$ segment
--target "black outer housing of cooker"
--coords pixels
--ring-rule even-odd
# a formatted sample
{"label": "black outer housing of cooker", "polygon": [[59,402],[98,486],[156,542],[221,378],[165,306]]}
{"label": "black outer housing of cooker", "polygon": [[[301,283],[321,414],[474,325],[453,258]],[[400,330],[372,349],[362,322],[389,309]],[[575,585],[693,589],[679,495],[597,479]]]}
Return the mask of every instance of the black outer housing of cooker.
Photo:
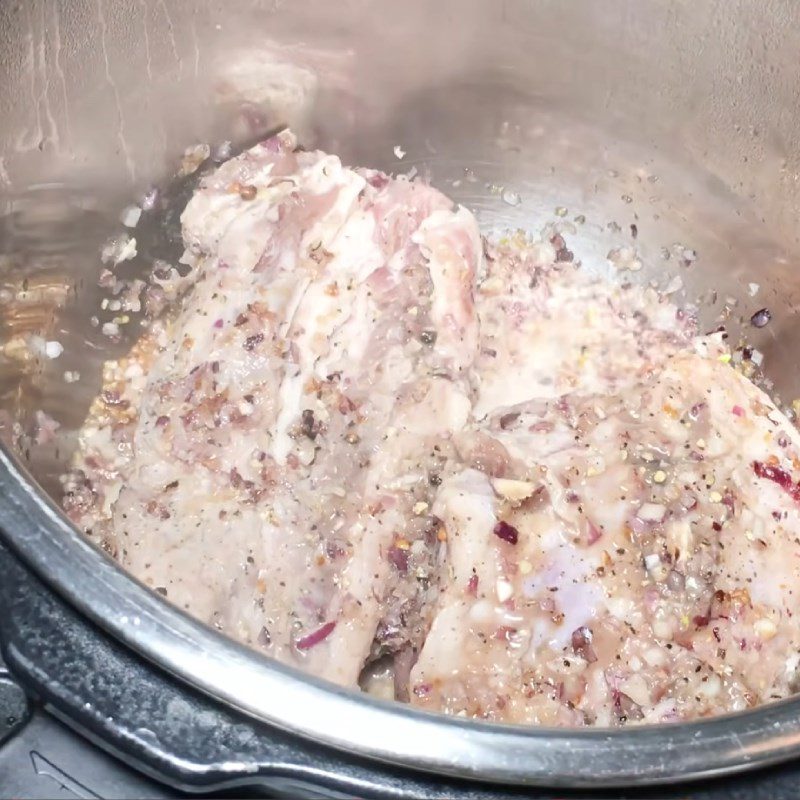
{"label": "black outer housing of cooker", "polygon": [[422,798],[486,799],[571,797],[738,799],[790,800],[800,796],[800,762],[691,785],[607,790],[602,793],[493,785],[444,778],[380,764],[315,744],[253,719],[202,694],[142,658],[85,619],[30,572],[5,545],[0,545],[0,640],[7,667],[29,695],[79,733],[134,768],[181,792],[295,797]]}

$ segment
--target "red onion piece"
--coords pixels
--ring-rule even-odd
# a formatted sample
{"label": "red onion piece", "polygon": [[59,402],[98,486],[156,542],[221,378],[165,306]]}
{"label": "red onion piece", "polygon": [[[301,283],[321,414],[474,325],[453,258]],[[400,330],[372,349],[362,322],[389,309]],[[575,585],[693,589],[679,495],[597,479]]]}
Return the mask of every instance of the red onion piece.
{"label": "red onion piece", "polygon": [[384,173],[376,171],[367,176],[367,181],[374,189],[381,189],[388,185],[390,181],[389,177]]}
{"label": "red onion piece", "polygon": [[514,639],[517,633],[517,628],[509,626],[500,626],[495,633],[494,638],[501,641],[510,642]]}
{"label": "red onion piece", "polygon": [[689,416],[692,421],[696,421],[707,408],[707,403],[703,402],[699,402],[692,406],[689,412]]}
{"label": "red onion piece", "polygon": [[571,642],[574,653],[580,656],[589,663],[597,662],[597,656],[592,644],[593,635],[591,629],[585,626],[581,626],[574,631],[571,636]]}
{"label": "red onion piece", "polygon": [[[271,153],[276,154],[281,152],[283,148],[283,143],[279,135],[277,135],[264,140],[261,144],[264,149]],[[260,119],[254,123],[257,125],[260,123]],[[243,112],[248,110],[250,109],[243,109]]]}
{"label": "red onion piece", "polygon": [[388,549],[388,559],[390,562],[400,573],[404,574],[408,571],[409,554],[408,550],[397,547],[393,545]]}
{"label": "red onion piece", "polygon": [[512,545],[516,545],[519,537],[519,531],[513,526],[503,521],[499,521],[494,527],[493,532],[496,536]]}
{"label": "red onion piece", "polygon": [[647,530],[648,526],[646,523],[637,516],[635,516],[631,519],[630,526],[632,532],[636,534],[640,534]]}
{"label": "red onion piece", "polygon": [[754,461],[752,466],[755,473],[758,477],[770,480],[777,484],[789,494],[795,502],[800,502],[800,483],[794,485],[791,475],[785,470],[779,467],[765,464],[759,461]]}
{"label": "red onion piece", "polygon": [[514,424],[519,417],[521,412],[510,412],[501,416],[499,420],[499,425],[502,430],[506,430],[514,425]]}
{"label": "red onion piece", "polygon": [[623,692],[616,691],[612,691],[612,699],[616,713],[620,721],[633,720],[639,720],[643,718],[643,713],[640,706],[627,695]]}
{"label": "red onion piece", "polygon": [[668,588],[673,591],[682,591],[685,587],[685,576],[680,572],[676,570],[670,570],[666,579],[666,583]]}
{"label": "red onion piece", "polygon": [[298,650],[307,650],[312,648],[323,641],[332,633],[336,626],[336,621],[329,621],[316,630],[296,640],[295,645]]}
{"label": "red onion piece", "polygon": [[660,598],[660,594],[658,588],[654,586],[650,586],[645,590],[644,599],[645,607],[650,611],[654,610],[655,606]]}
{"label": "red onion piece", "polygon": [[592,545],[600,539],[602,535],[601,531],[589,520],[587,520],[587,532],[588,544]]}

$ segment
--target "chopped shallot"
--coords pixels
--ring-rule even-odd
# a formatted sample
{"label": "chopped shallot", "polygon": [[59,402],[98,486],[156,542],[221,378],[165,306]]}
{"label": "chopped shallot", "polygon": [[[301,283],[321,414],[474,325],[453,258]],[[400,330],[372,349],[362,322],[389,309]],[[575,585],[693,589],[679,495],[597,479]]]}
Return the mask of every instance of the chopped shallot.
{"label": "chopped shallot", "polygon": [[329,621],[316,630],[296,640],[295,645],[298,650],[307,650],[312,648],[323,641],[332,633],[336,626],[336,621]]}
{"label": "chopped shallot", "polygon": [[664,505],[655,503],[643,503],[637,511],[637,516],[641,521],[658,523],[662,521],[666,513],[666,508]]}
{"label": "chopped shallot", "polygon": [[[202,145],[187,151],[182,172],[203,168],[194,195],[182,213],[184,256],[153,263],[146,283],[111,267],[136,255],[136,241],[125,236],[106,244],[97,281],[106,294],[89,322],[115,342],[138,328],[136,312],[147,309],[141,339],[104,365],[102,386],[78,438],[78,453],[64,482],[66,510],[73,521],[136,576],[207,623],[272,657],[346,687],[374,687],[427,710],[510,723],[609,726],[693,719],[790,696],[800,682],[800,550],[800,434],[767,394],[747,379],[764,357],[749,346],[732,347],[737,298],[725,296],[724,327],[703,334],[694,305],[679,309],[672,299],[685,282],[671,274],[649,284],[626,273],[643,270],[644,223],[629,211],[619,222],[593,221],[626,245],[608,251],[613,277],[599,252],[584,270],[574,260],[565,205],[538,236],[515,230],[483,238],[474,216],[421,179],[347,167],[337,156],[301,148],[286,129],[238,156]],[[44,355],[61,356],[61,344],[23,333],[7,342],[2,355],[37,370]],[[39,411],[32,426],[0,426],[24,447],[53,441],[59,424]],[[122,214],[126,226],[176,200],[152,192]],[[253,135],[267,122],[263,101],[242,96]],[[679,242],[663,254],[686,268],[698,254]],[[522,202],[517,192],[496,184],[491,191],[512,207]],[[750,321],[762,328],[772,315],[763,308]],[[502,136],[512,142],[518,134],[509,121]],[[463,183],[479,180],[467,167]]]}

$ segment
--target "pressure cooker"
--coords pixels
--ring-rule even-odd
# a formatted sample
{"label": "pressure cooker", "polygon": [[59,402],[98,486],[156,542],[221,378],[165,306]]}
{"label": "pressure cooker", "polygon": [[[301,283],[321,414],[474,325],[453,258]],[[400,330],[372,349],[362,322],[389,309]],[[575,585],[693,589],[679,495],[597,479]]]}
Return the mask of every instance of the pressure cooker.
{"label": "pressure cooker", "polygon": [[[188,792],[253,789],[287,795],[419,797],[506,797],[604,793],[609,796],[734,796],[740,791],[790,795],[800,783],[800,698],[699,722],[593,730],[525,728],[433,715],[331,686],[261,656],[193,619],[132,578],[71,526],[59,507],[62,476],[76,447],[76,435],[100,386],[102,363],[130,349],[136,332],[113,342],[98,331],[100,249],[129,207],[160,193],[171,200],[140,232],[139,262],[174,258],[181,246],[177,218],[192,184],[176,176],[183,151],[201,142],[220,158],[289,125],[305,146],[322,147],[349,162],[395,171],[414,171],[472,210],[485,230],[537,227],[563,210],[595,222],[577,227],[569,242],[578,259],[609,250],[620,228],[634,226],[644,267],[635,279],[645,282],[671,274],[669,247],[680,242],[693,263],[680,273],[688,295],[702,299],[699,318],[707,325],[758,287],[773,324],[746,332],[775,395],[787,403],[800,394],[796,313],[800,299],[800,6],[792,0],[605,0],[407,0],[229,0],[27,0],[0,5],[0,438],[29,429],[38,411],[59,423],[53,439],[0,449],[0,636],[9,682],[73,731],[154,779]],[[14,346],[21,336],[58,344],[59,358],[36,357]],[[729,335],[743,335],[732,314]]]}

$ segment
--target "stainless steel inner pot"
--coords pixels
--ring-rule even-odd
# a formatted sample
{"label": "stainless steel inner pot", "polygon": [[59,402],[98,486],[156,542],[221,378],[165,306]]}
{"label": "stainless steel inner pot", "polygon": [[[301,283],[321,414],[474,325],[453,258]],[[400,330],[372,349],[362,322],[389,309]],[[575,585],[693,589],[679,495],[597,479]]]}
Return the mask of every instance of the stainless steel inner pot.
{"label": "stainless steel inner pot", "polygon": [[[537,229],[550,220],[584,216],[568,243],[588,269],[608,270],[607,251],[631,243],[631,224],[645,268],[635,279],[645,281],[680,274],[689,297],[702,298],[701,317],[710,328],[723,313],[733,337],[746,332],[783,404],[800,395],[798,302],[800,289],[800,6],[793,0],[418,0],[228,0],[32,0],[0,3],[0,432],[29,431],[38,409],[60,422],[56,443],[29,446],[22,455],[0,450],[0,535],[50,585],[113,634],[188,683],[277,726],[367,757],[437,772],[494,781],[589,786],[660,782],[745,769],[800,754],[800,699],[694,724],[609,731],[526,730],[436,717],[333,688],[266,660],[190,619],[128,577],[73,530],[58,510],[59,477],[99,380],[101,362],[131,346],[136,330],[115,346],[90,321],[99,310],[99,246],[120,229],[119,213],[154,184],[168,183],[182,149],[199,141],[240,143],[278,124],[292,124],[305,143],[340,153],[346,161],[398,171],[415,168],[477,214],[483,226]],[[22,345],[32,334],[65,346],[58,359],[36,358]],[[176,244],[152,231],[133,270]],[[747,319],[765,305],[774,318],[762,331],[749,328]],[[663,255],[676,245],[697,252],[689,267]],[[64,371],[80,371],[80,381],[65,384]]]}

